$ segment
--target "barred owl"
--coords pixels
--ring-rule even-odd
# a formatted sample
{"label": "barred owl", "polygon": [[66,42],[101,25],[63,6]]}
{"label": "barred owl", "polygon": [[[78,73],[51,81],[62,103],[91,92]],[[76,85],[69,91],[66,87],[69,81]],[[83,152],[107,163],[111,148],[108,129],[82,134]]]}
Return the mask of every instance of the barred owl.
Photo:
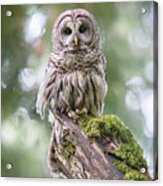
{"label": "barred owl", "polygon": [[62,131],[60,121],[58,117],[60,113],[72,117],[79,112],[85,112],[94,116],[98,116],[102,113],[104,105],[104,101],[107,91],[107,84],[105,78],[106,59],[100,47],[100,36],[97,24],[93,16],[87,11],[83,9],[75,9],[66,11],[59,16],[54,25],[52,33],[52,38],[53,48],[51,53],[49,59],[45,75],[38,92],[36,104],[37,114],[38,112],[43,120],[46,108],[48,108],[50,115],[50,121],[56,132],[55,136],[58,143],[60,138],[61,132]]}

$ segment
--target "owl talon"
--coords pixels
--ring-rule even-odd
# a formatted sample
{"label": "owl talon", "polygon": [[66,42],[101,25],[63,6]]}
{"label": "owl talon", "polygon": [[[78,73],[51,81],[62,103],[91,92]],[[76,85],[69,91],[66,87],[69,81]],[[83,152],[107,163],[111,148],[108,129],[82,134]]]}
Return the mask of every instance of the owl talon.
{"label": "owl talon", "polygon": [[68,116],[74,120],[75,122],[77,120],[79,116],[78,116],[76,112],[72,111],[69,111],[68,114]]}
{"label": "owl talon", "polygon": [[84,107],[81,111],[82,113],[86,113],[87,115],[88,111],[87,108]]}
{"label": "owl talon", "polygon": [[88,111],[85,107],[80,110],[78,109],[75,110],[76,114],[80,115],[84,113],[87,114],[88,112]]}
{"label": "owl talon", "polygon": [[79,111],[81,110],[77,109],[74,111],[78,114],[81,112]]}

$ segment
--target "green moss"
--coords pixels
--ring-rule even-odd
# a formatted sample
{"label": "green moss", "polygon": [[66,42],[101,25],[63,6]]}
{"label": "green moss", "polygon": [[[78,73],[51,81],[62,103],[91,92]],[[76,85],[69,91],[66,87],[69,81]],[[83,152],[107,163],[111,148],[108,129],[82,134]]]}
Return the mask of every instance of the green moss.
{"label": "green moss", "polygon": [[146,180],[147,178],[145,175],[140,173],[140,170],[143,166],[147,171],[147,163],[145,159],[143,157],[143,150],[134,138],[130,131],[118,117],[114,115],[106,115],[98,117],[92,117],[84,114],[83,113],[79,119],[79,122],[86,134],[91,138],[101,139],[99,140],[108,145],[108,139],[109,137],[109,142],[113,142],[111,143],[114,144],[114,148],[109,148],[108,153],[120,160],[119,163],[115,163],[118,169],[124,173],[124,178],[127,179]]}
{"label": "green moss", "polygon": [[116,165],[118,169],[124,173],[124,179],[129,180],[148,180],[148,178],[145,174],[141,173],[140,172],[140,171],[132,169],[132,168],[128,166],[124,163],[120,161],[116,160],[118,161],[115,161],[115,165]]}
{"label": "green moss", "polygon": [[72,143],[71,141],[67,140],[66,142],[65,140],[63,144],[62,142],[63,148],[64,150],[60,152],[62,154],[60,154],[67,162],[67,160],[71,160],[71,159],[73,156],[75,152],[75,148]]}

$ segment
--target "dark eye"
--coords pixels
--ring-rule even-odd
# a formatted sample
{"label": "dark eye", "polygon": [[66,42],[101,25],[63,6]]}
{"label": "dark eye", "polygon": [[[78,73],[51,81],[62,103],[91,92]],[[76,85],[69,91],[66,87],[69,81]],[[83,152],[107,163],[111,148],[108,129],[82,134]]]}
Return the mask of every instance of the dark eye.
{"label": "dark eye", "polygon": [[64,34],[69,35],[73,32],[72,31],[69,27],[66,27],[64,30]]}
{"label": "dark eye", "polygon": [[79,32],[82,33],[83,33],[88,29],[84,26],[82,24],[79,28]]}

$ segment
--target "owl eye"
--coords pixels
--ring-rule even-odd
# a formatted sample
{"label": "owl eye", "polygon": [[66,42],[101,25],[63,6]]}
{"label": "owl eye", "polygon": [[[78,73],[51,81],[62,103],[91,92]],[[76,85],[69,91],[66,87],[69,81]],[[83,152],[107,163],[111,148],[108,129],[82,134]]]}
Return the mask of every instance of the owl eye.
{"label": "owl eye", "polygon": [[72,30],[68,27],[67,26],[64,30],[64,34],[66,35],[70,35],[72,32]]}
{"label": "owl eye", "polygon": [[84,26],[82,24],[79,28],[79,32],[82,33],[83,33],[88,29]]}

